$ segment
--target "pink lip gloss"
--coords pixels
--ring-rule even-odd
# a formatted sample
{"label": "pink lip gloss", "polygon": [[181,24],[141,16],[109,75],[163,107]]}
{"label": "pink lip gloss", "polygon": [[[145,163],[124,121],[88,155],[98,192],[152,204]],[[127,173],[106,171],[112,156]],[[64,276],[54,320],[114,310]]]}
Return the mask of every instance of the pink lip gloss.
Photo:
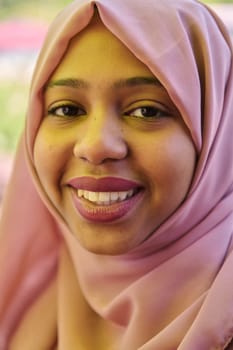
{"label": "pink lip gloss", "polygon": [[138,191],[135,195],[122,201],[107,205],[98,205],[89,201],[84,198],[79,198],[76,193],[72,190],[72,196],[74,205],[77,210],[82,217],[87,220],[94,222],[99,222],[105,223],[114,221],[123,217],[134,208],[137,203],[140,199],[143,191]]}
{"label": "pink lip gloss", "polygon": [[[142,185],[137,182],[126,179],[113,177],[96,178],[92,177],[85,176],[83,177],[77,177],[72,179],[68,181],[68,185],[72,188],[72,198],[74,206],[80,215],[85,219],[89,221],[106,223],[115,221],[127,215],[135,206],[139,201],[143,193],[142,189]],[[114,202],[109,202],[109,204],[90,201],[83,197],[78,196],[78,190],[88,191],[95,192],[112,192],[133,191],[133,195],[128,197],[123,200],[120,199]]]}

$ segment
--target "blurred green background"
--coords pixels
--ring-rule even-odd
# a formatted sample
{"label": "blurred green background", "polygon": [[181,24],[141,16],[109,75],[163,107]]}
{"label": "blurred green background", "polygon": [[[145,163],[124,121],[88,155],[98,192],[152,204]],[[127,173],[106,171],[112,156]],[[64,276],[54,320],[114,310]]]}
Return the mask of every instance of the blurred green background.
{"label": "blurred green background", "polygon": [[[36,30],[36,25],[40,28],[43,28],[43,33],[45,33],[50,22],[62,8],[70,2],[69,0],[42,0],[35,2],[31,0],[0,0],[0,92],[0,104],[1,108],[0,129],[0,153],[13,153],[16,147],[17,141],[24,124],[24,120],[29,87],[30,82],[30,78],[35,61],[39,51],[39,45],[38,43],[33,47],[26,45],[21,47],[14,47],[14,40],[12,32],[15,32],[16,40],[20,40],[25,41],[26,37],[29,33],[25,33],[25,39],[22,33],[17,33],[18,27],[25,23],[27,24],[30,31],[30,24],[34,23],[35,27],[31,30]],[[1,30],[2,25],[8,26],[8,32]],[[5,42],[13,40],[12,44],[5,45]],[[27,25],[24,30],[27,31]]]}
{"label": "blurred green background", "polygon": [[[0,94],[1,115],[0,122],[0,154],[13,154],[21,131],[23,127],[29,88],[30,79],[35,61],[38,54],[41,42],[35,43],[35,47],[20,45],[20,40],[15,48],[13,36],[17,34],[19,25],[25,23],[29,26],[27,31],[30,31],[30,25],[38,26],[32,30],[42,31],[41,37],[45,35],[49,23],[64,6],[71,1],[65,0],[42,0],[35,2],[31,0],[0,0]],[[202,1],[205,2],[227,7],[226,12],[230,24],[230,16],[233,20],[233,0],[219,1]],[[1,30],[1,26],[5,25],[5,31]],[[12,29],[13,35],[10,31],[11,26],[16,26]],[[29,33],[25,33],[25,39]],[[12,45],[9,44],[12,39]]]}
{"label": "blurred green background", "polygon": [[0,0],[0,19],[9,18],[13,16],[27,18],[35,18],[36,20],[40,19],[50,21],[56,14],[60,10],[66,5],[72,1],[66,0],[40,0],[36,2],[32,0]]}

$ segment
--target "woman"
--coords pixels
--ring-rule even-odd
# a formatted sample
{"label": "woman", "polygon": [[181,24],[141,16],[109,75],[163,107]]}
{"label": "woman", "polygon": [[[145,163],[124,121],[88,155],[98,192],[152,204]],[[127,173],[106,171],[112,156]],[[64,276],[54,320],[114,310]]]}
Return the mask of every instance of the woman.
{"label": "woman", "polygon": [[48,349],[185,350],[230,349],[233,336],[232,243],[233,206],[232,119],[233,96],[232,49],[230,40],[221,21],[202,4],[191,0],[160,1],[122,0],[79,1],[72,3],[57,17],[50,30],[39,58],[32,82],[26,129],[18,149],[11,179],[6,196],[1,220],[1,349]]}

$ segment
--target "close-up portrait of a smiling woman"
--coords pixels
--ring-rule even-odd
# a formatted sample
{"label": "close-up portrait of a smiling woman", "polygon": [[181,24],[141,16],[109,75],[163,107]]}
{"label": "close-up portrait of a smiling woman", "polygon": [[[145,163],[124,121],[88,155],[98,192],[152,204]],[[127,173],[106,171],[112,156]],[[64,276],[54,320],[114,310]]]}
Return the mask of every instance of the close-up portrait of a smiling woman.
{"label": "close-up portrait of a smiling woman", "polygon": [[2,204],[0,223],[0,350],[214,350],[233,349],[233,125],[233,50],[229,33],[220,19],[208,6],[195,0],[75,0],[61,11],[50,26],[34,70],[29,94],[26,122],[17,150],[11,175]]}

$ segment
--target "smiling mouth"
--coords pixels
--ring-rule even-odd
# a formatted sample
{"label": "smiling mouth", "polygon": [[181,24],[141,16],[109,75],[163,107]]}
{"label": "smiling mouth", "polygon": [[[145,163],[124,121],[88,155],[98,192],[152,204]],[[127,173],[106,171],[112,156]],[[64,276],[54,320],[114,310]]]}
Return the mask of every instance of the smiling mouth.
{"label": "smiling mouth", "polygon": [[83,198],[94,204],[98,206],[108,206],[117,203],[123,202],[131,198],[137,193],[138,193],[139,189],[133,189],[126,191],[103,192],[99,192],[89,191],[81,189],[78,189],[76,193],[77,193],[78,198]]}
{"label": "smiling mouth", "polygon": [[90,222],[101,223],[108,223],[113,222],[124,217],[134,209],[140,201],[142,197],[143,193],[142,188],[135,188],[130,190],[124,191],[103,192],[87,191],[89,190],[77,189],[73,190],[73,202],[74,206],[80,215],[86,220]]}
{"label": "smiling mouth", "polygon": [[142,200],[144,192],[143,188],[140,183],[121,178],[111,177],[107,177],[96,179],[96,178],[84,176],[85,177],[77,177],[70,180],[67,183],[71,190],[73,204],[75,209],[82,218],[90,222],[99,223],[108,223],[113,222],[124,217],[128,214],[132,213],[134,209],[138,207]]}

